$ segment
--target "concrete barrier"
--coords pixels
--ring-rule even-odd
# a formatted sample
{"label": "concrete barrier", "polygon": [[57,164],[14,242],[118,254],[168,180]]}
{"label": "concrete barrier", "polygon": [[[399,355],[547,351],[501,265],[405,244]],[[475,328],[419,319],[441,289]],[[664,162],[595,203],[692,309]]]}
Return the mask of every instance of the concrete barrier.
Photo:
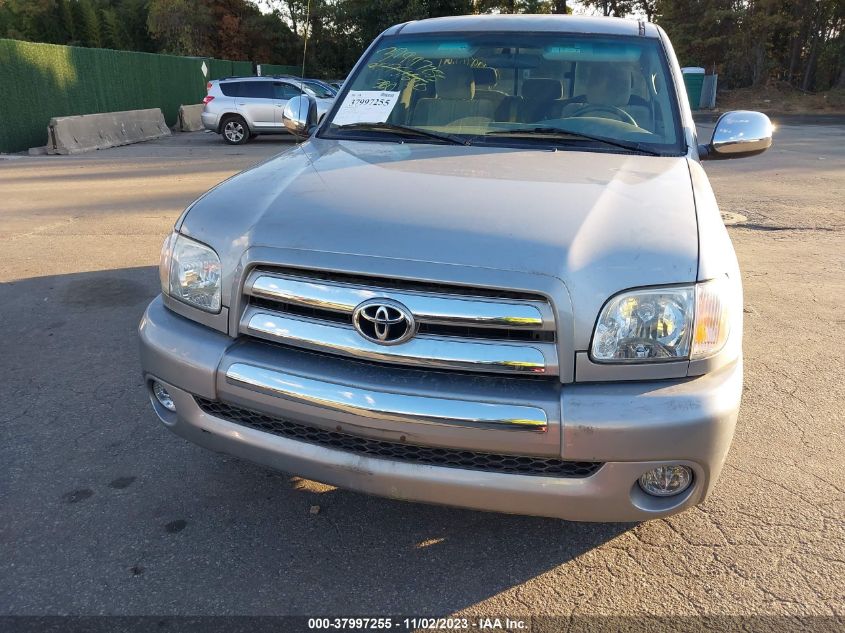
{"label": "concrete barrier", "polygon": [[49,123],[47,148],[48,154],[72,154],[130,144],[160,138],[171,134],[160,109],[159,108],[52,118]]}
{"label": "concrete barrier", "polygon": [[194,105],[181,105],[179,112],[179,129],[183,132],[190,132],[203,130],[204,128],[201,118],[202,113],[204,108],[204,104],[198,104]]}

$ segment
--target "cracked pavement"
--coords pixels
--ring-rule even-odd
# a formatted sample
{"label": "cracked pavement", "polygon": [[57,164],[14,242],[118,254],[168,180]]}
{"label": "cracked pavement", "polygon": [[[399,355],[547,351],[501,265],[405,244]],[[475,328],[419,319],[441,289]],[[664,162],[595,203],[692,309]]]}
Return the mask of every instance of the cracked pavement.
{"label": "cracked pavement", "polygon": [[0,517],[0,614],[377,614],[718,615],[833,616],[830,624],[845,625],[845,353],[845,126],[779,126],[774,148],[761,157],[705,164],[723,211],[741,214],[749,221],[730,228],[745,279],[745,394],[735,439],[716,492],[704,505],[668,519],[641,524],[581,524],[412,504],[365,496],[289,476],[200,449],[168,433],[155,419],[141,384],[135,327],[147,302],[158,292],[157,263],[161,241],[185,205],[216,182],[285,147],[289,141],[263,138],[244,147],[224,147],[216,136],[200,133],[72,157],[24,157],[0,160],[0,325],[5,336],[0,371]]}

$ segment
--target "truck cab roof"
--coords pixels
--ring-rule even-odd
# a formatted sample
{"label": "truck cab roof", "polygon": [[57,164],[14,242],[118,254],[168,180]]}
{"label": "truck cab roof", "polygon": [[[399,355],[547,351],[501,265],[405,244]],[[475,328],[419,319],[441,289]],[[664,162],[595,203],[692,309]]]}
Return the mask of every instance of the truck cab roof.
{"label": "truck cab roof", "polygon": [[515,31],[552,32],[586,34],[639,36],[653,38],[659,38],[659,29],[655,24],[641,20],[617,18],[559,15],[468,15],[434,18],[409,22],[392,27],[386,31],[384,35],[436,33],[445,32],[498,31],[502,32]]}

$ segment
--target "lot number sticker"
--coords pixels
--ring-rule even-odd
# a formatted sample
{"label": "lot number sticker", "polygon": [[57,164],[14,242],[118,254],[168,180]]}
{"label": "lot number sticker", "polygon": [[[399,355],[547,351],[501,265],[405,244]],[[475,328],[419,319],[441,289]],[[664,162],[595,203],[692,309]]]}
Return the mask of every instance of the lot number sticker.
{"label": "lot number sticker", "polygon": [[381,123],[387,120],[397,101],[400,93],[389,91],[350,91],[341,106],[333,120],[335,125],[344,125],[358,123]]}

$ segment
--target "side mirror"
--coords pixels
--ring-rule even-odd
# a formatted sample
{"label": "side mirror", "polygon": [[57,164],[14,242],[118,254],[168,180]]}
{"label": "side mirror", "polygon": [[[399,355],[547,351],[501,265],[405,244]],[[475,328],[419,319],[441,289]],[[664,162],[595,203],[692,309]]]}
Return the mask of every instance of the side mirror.
{"label": "side mirror", "polygon": [[739,110],[725,113],[717,121],[710,143],[699,147],[699,155],[702,160],[706,159],[711,160],[748,157],[762,153],[772,145],[773,126],[768,116],[759,112]]}
{"label": "side mirror", "polygon": [[285,128],[295,136],[302,138],[306,138],[311,132],[318,121],[316,100],[312,97],[308,95],[301,95],[289,99],[283,110],[282,118]]}

